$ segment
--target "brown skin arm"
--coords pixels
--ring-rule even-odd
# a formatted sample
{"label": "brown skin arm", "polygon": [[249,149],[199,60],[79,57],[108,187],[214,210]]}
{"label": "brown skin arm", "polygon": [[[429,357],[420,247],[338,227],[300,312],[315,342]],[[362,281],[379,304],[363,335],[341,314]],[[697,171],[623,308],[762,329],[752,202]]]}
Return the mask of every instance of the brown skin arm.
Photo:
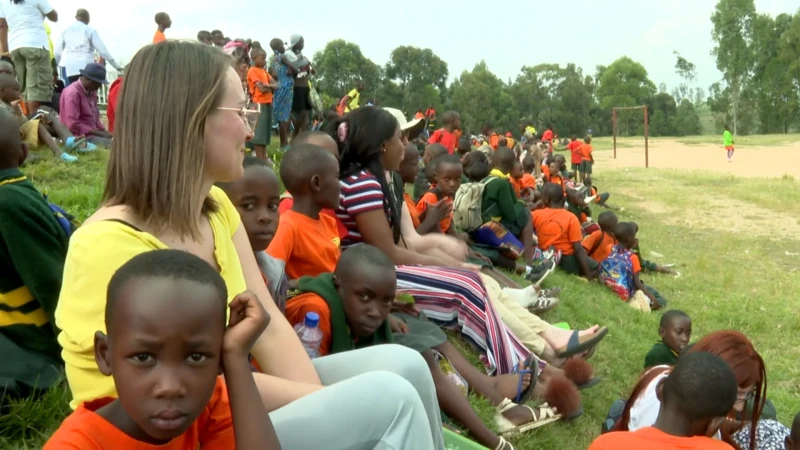
{"label": "brown skin arm", "polygon": [[435,266],[442,264],[437,258],[419,254],[413,251],[400,247],[394,243],[392,230],[389,225],[388,220],[383,210],[375,210],[360,214],[355,217],[355,221],[365,243],[375,246],[387,254],[396,265],[424,265]]}
{"label": "brown skin arm", "polygon": [[643,283],[640,279],[639,274],[634,272],[633,277],[634,284],[637,290],[641,290],[648,298],[652,304],[658,305],[657,301],[653,294],[649,290]]}
{"label": "brown skin arm", "polygon": [[44,16],[52,22],[58,22],[58,14],[56,10],[54,9],[47,14]]}
{"label": "brown skin arm", "polygon": [[590,280],[596,277],[596,273],[589,269],[588,257],[580,241],[572,244],[582,272],[586,278]]}
{"label": "brown skin arm", "polygon": [[9,53],[8,38],[8,31],[9,29],[8,24],[5,18],[1,18],[0,21],[0,54],[5,54]]}

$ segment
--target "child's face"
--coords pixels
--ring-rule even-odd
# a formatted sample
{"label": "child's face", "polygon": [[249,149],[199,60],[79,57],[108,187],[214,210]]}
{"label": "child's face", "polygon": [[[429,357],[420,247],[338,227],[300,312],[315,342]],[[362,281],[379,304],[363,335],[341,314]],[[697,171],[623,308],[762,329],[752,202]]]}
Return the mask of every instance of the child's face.
{"label": "child's face", "polygon": [[517,163],[515,163],[510,173],[511,176],[516,179],[521,179],[523,175],[523,169],[521,164]]}
{"label": "child's face", "polygon": [[394,301],[396,293],[396,273],[366,266],[360,269],[358,274],[352,273],[341,276],[337,274],[335,278],[338,293],[342,301],[351,331],[356,337],[364,337],[372,335],[387,319]]}
{"label": "child's face", "polygon": [[404,159],[401,163],[399,171],[404,183],[414,183],[418,175],[419,159],[419,153],[413,145],[410,149],[407,147]]}
{"label": "child's face", "polygon": [[463,174],[463,168],[461,164],[445,163],[439,163],[436,173],[436,183],[438,188],[448,197],[453,197],[461,184],[461,178]]}
{"label": "child's face", "polygon": [[262,68],[266,66],[266,54],[262,52],[260,52],[253,58],[253,62],[255,66]]}
{"label": "child's face", "polygon": [[245,171],[242,179],[224,186],[224,190],[237,209],[240,215],[252,247],[253,251],[258,252],[265,250],[269,245],[276,232],[279,222],[278,208],[280,200],[280,193],[278,180],[275,174],[268,168],[259,166],[250,166]]}
{"label": "child's face", "polygon": [[324,169],[320,171],[316,178],[312,178],[312,194],[314,197],[314,204],[327,209],[335,209],[339,207],[340,194],[339,173],[340,173],[338,160],[331,156],[326,158]]}
{"label": "child's face", "polygon": [[0,89],[0,100],[5,103],[9,103],[16,100],[19,100],[21,97],[19,85],[15,85],[11,84],[13,85],[6,86]]}
{"label": "child's face", "polygon": [[692,326],[691,319],[687,317],[674,317],[665,327],[659,328],[659,334],[665,344],[675,352],[680,353],[688,344],[690,340],[692,331]]}
{"label": "child's face", "polygon": [[14,68],[9,62],[5,61],[0,61],[0,74],[3,74],[16,75],[14,69]]}
{"label": "child's face", "polygon": [[560,166],[558,162],[554,161],[549,164],[550,175],[557,175],[560,170]]}
{"label": "child's face", "polygon": [[95,337],[95,358],[102,374],[113,376],[121,407],[121,414],[111,414],[113,424],[135,439],[155,445],[163,444],[184,433],[204,410],[213,393],[220,365],[223,335],[225,328],[225,301],[212,286],[191,281],[165,278],[130,279],[121,291],[108,325],[108,336],[98,331]]}

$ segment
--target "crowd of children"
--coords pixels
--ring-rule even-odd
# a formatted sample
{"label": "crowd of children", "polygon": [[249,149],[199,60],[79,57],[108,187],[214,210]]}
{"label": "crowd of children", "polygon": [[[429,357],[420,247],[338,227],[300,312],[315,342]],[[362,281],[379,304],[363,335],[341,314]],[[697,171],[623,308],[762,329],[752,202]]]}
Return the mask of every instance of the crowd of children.
{"label": "crowd of children", "polygon": [[[587,361],[608,329],[598,327],[589,333],[573,332],[567,345],[549,353],[522,340],[530,351],[510,372],[487,375],[473,366],[442,330],[398,286],[400,267],[380,248],[366,244],[336,213],[342,208],[343,189],[356,189],[359,182],[344,183],[340,160],[346,156],[332,136],[341,135],[343,129],[299,132],[283,155],[277,175],[265,162],[274,114],[285,75],[268,72],[266,52],[258,46],[248,53],[253,62],[242,78],[261,115],[252,125],[254,157],[244,157],[242,178],[218,185],[237,209],[268,290],[291,325],[301,324],[313,312],[319,319],[319,357],[395,342],[417,351],[427,363],[443,413],[489,449],[514,449],[506,437],[582,415],[579,391],[599,383]],[[403,147],[398,170],[378,182],[402,191],[401,203],[381,205],[398,221],[407,209],[416,234],[446,235],[465,249],[465,257],[486,284],[499,287],[489,302],[509,329],[527,329],[536,335],[538,316],[559,305],[559,289],[542,289],[542,283],[554,269],[600,283],[643,312],[666,308],[664,296],[640,278],[644,270],[674,274],[673,270],[642,259],[635,222],[621,222],[608,202],[610,195],[592,186],[593,158],[592,137],[569,142],[571,172],[563,155],[555,154],[556,136],[550,124],[540,136],[528,122],[519,141],[510,134],[502,137],[487,125],[475,142],[462,135],[459,113],[446,111],[426,142],[413,141]],[[108,285],[104,332],[97,331],[93,346],[100,372],[113,378],[118,398],[106,397],[82,403],[50,439],[44,449],[89,448],[142,448],[167,444],[174,448],[280,448],[278,438],[250,373],[260,367],[248,354],[270,319],[256,295],[244,291],[226,306],[228,292],[221,274],[197,256],[177,250],[154,250],[132,258],[115,273]],[[17,319],[0,323],[0,348],[17,363],[16,369],[0,373],[7,398],[20,398],[57,383],[62,363],[53,320],[71,230],[69,221],[35,189],[18,168],[27,155],[14,102],[19,88],[12,77],[0,76],[0,229],[0,298],[3,306],[0,317]],[[693,321],[684,311],[668,310],[661,315],[658,341],[644,358],[644,368],[674,366],[659,384],[660,413],[652,427],[608,433],[594,441],[590,449],[676,448],[729,449],[722,441],[711,439],[738,401],[737,377],[724,359],[703,351],[689,352]],[[496,410],[493,427],[485,424],[466,397],[467,391],[484,397]],[[781,430],[788,450],[800,445],[800,414],[790,430]],[[357,109],[363,82],[342,100],[343,112]],[[273,42],[278,65],[282,65],[282,42]],[[524,277],[532,286],[522,288],[508,272]],[[157,18],[161,39],[169,17]],[[604,208],[594,222],[591,204]],[[603,430],[611,430],[620,418],[612,417]],[[421,117],[435,119],[432,107]]]}

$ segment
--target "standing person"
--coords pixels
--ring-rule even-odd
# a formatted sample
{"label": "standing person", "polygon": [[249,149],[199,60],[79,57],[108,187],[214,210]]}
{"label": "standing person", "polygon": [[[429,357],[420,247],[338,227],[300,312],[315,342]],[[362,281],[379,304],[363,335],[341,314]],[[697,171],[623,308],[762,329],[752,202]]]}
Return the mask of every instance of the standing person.
{"label": "standing person", "polygon": [[733,136],[730,129],[728,125],[725,125],[724,129],[723,138],[723,144],[726,150],[728,162],[731,163],[732,161],[732,157],[734,153],[735,149],[734,145]]}
{"label": "standing person", "polygon": [[51,102],[53,94],[53,74],[49,46],[49,42],[43,21],[46,18],[53,22],[58,22],[58,14],[47,0],[9,0],[0,2],[0,54],[10,54],[16,68],[18,80],[20,84],[26,112],[33,113],[37,111],[42,103]]}
{"label": "standing person", "polygon": [[108,83],[106,79],[106,70],[102,65],[95,63],[89,63],[80,73],[80,77],[77,81],[64,89],[60,101],[61,120],[75,136],[85,136],[88,142],[107,148],[111,148],[112,135],[106,129],[100,119],[98,104],[97,92],[101,86]]}
{"label": "standing person", "polygon": [[120,76],[112,82],[108,90],[107,99],[107,108],[106,112],[108,123],[108,131],[113,134],[116,120],[116,109],[118,100],[119,92],[122,86],[123,78],[124,77]]}
{"label": "standing person", "polygon": [[553,143],[554,135],[553,128],[552,124],[547,124],[546,129],[542,135],[542,141],[546,146],[546,154],[552,154],[553,150]]}
{"label": "standing person", "polygon": [[66,80],[66,86],[78,80],[81,70],[85,68],[87,64],[94,62],[94,54],[95,50],[109,64],[118,71],[122,70],[121,66],[115,61],[106,48],[95,29],[89,26],[90,20],[90,13],[84,9],[79,9],[76,13],[76,22],[64,30],[58,43],[55,47],[55,58],[57,63],[65,68]]}
{"label": "standing person", "polygon": [[273,92],[278,89],[279,85],[271,78],[266,69],[266,52],[259,48],[252,51],[253,65],[248,69],[247,80],[248,86],[253,102],[257,104],[260,112],[259,118],[255,130],[255,134],[250,143],[252,144],[258,158],[264,161],[268,160],[266,148],[271,142],[273,96]]}
{"label": "standing person", "polygon": [[309,76],[314,73],[311,63],[302,53],[304,46],[304,39],[300,34],[291,35],[290,42],[290,49],[285,53],[284,57],[294,64],[297,69],[294,75],[294,89],[292,105],[293,123],[294,127],[293,138],[302,132],[307,131],[309,120],[310,111],[313,109],[310,97]]}
{"label": "standing person", "polygon": [[212,42],[214,46],[222,48],[225,44],[225,38],[224,33],[220,30],[214,30],[211,32],[212,38]]}
{"label": "standing person", "polygon": [[202,43],[206,45],[213,45],[213,39],[212,35],[209,31],[203,30],[202,30],[198,32],[197,37],[198,42]]}
{"label": "standing person", "polygon": [[[92,351],[96,331],[106,332],[104,319],[109,281],[117,269],[138,255],[157,249],[183,250],[203,259],[220,274],[228,291],[228,302],[247,289],[257,296],[271,317],[269,324],[250,350],[263,373],[253,373],[262,400],[284,448],[349,449],[371,447],[443,450],[442,427],[433,382],[425,362],[418,353],[395,345],[310,360],[299,340],[268,292],[237,210],[225,194],[213,184],[241,179],[245,143],[252,131],[247,127],[244,94],[230,58],[215,48],[196,43],[169,41],[141,49],[130,63],[119,103],[118,149],[110,153],[103,204],[71,237],[56,316],[74,408],[83,402],[116,395],[114,380],[102,374]],[[381,391],[381,395],[363,395]]]}
{"label": "standing person", "polygon": [[358,81],[356,87],[341,99],[337,108],[337,112],[341,115],[348,113],[355,109],[359,108],[360,96],[361,92],[365,91],[365,83],[362,81]]}
{"label": "standing person", "polygon": [[270,74],[272,78],[278,80],[279,85],[278,89],[275,93],[273,101],[273,117],[278,126],[280,141],[280,147],[281,151],[285,151],[288,147],[289,120],[290,118],[294,92],[294,79],[292,75],[297,70],[293,63],[285,56],[286,52],[284,42],[278,38],[273,38],[270,43],[270,47],[274,53],[274,58],[270,70]]}
{"label": "standing person", "polygon": [[155,21],[157,25],[157,30],[155,33],[153,40],[153,44],[157,44],[166,40],[165,33],[166,29],[170,28],[172,24],[170,17],[167,13],[163,12],[158,12],[155,17]]}

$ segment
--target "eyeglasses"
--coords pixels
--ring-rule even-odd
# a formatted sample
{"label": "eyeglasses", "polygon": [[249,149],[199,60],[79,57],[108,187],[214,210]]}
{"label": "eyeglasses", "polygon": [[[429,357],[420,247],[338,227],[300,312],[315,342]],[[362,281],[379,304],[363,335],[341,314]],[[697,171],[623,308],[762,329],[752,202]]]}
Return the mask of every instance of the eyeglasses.
{"label": "eyeglasses", "polygon": [[224,107],[218,107],[217,109],[221,110],[230,111],[236,111],[240,117],[245,123],[249,128],[251,132],[255,131],[258,122],[260,111],[256,110],[249,110],[244,107],[240,108]]}

